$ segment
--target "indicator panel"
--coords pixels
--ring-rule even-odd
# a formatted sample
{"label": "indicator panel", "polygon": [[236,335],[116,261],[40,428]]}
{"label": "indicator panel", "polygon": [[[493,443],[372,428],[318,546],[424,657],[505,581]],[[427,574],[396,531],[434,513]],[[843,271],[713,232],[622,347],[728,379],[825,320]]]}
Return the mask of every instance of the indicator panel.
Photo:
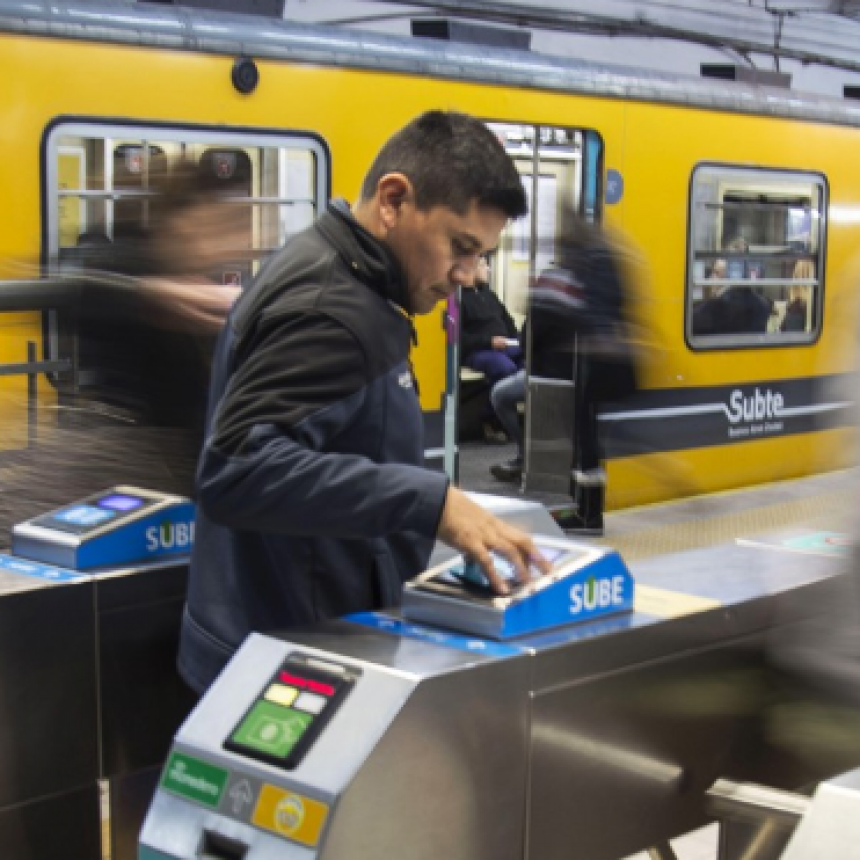
{"label": "indicator panel", "polygon": [[149,508],[157,504],[160,500],[123,493],[111,492],[91,497],[35,519],[32,523],[39,526],[83,535],[90,531],[110,523],[119,522],[140,510]]}
{"label": "indicator panel", "polygon": [[136,510],[145,504],[145,500],[139,497],[123,494],[117,494],[115,493],[96,500],[96,504],[101,508],[122,513],[126,513],[131,511]]}
{"label": "indicator panel", "polygon": [[224,745],[226,749],[288,769],[295,768],[333,715],[354,684],[354,677],[311,666],[296,657],[290,657],[277,671],[234,729]]}

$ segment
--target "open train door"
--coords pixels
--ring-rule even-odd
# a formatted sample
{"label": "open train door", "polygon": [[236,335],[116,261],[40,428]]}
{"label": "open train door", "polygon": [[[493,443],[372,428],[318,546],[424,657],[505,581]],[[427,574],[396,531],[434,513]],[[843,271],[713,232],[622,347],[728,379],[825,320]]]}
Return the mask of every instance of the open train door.
{"label": "open train door", "polygon": [[[589,221],[599,221],[601,196],[602,140],[596,132],[564,127],[524,124],[488,123],[516,163],[529,198],[529,216],[512,223],[503,233],[491,267],[491,286],[519,326],[528,325],[531,288],[537,274],[553,264],[559,238],[569,226],[564,223],[565,213],[574,212]],[[524,453],[522,489],[567,493],[573,446],[574,420],[574,356],[571,352],[570,372],[548,378],[532,371],[532,338],[526,333],[526,395],[522,410],[524,425]],[[488,393],[474,373],[463,367],[455,344],[449,344],[449,401],[460,413],[455,421],[446,421],[445,462],[455,464],[451,477],[456,478],[460,452],[458,443],[475,435],[470,432],[471,395],[484,399]],[[459,329],[455,311],[448,314]]]}

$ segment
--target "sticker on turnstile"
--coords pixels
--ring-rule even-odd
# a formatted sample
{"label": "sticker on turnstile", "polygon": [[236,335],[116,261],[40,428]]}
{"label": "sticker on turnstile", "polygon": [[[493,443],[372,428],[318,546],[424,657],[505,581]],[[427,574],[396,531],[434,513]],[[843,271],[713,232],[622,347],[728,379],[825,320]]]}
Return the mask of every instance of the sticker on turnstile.
{"label": "sticker on turnstile", "polygon": [[855,542],[850,536],[844,533],[828,532],[818,532],[813,534],[803,535],[785,540],[784,545],[790,549],[829,555],[845,555],[849,554]]}
{"label": "sticker on turnstile", "polygon": [[288,769],[296,766],[333,715],[353,685],[355,678],[352,672],[340,666],[329,664],[324,668],[320,662],[292,654],[271,679],[234,729],[224,745],[226,749]]}
{"label": "sticker on turnstile", "polygon": [[18,557],[0,554],[0,570],[36,577],[55,582],[72,582],[91,579],[88,575],[82,573],[18,558]]}
{"label": "sticker on turnstile", "polygon": [[229,777],[229,771],[179,752],[172,752],[162,775],[161,788],[208,807],[217,808],[220,802]]}
{"label": "sticker on turnstile", "polygon": [[264,783],[250,822],[257,826],[310,847],[314,847],[318,842],[328,814],[328,806],[314,799]]}

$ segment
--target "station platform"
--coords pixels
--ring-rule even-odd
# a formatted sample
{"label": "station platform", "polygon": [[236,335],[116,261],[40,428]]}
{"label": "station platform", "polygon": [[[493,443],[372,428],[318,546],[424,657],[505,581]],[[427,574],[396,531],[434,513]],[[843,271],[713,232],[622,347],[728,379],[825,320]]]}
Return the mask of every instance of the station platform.
{"label": "station platform", "polygon": [[[628,561],[702,548],[796,526],[837,530],[851,529],[850,518],[860,491],[860,469],[848,469],[803,478],[610,512],[605,515],[606,531],[603,537],[582,539],[614,547]],[[539,492],[522,493],[517,485],[496,480],[489,471],[491,465],[515,456],[513,445],[500,446],[466,442],[461,445],[459,486],[465,490],[540,502],[546,505],[570,503],[569,497]]]}

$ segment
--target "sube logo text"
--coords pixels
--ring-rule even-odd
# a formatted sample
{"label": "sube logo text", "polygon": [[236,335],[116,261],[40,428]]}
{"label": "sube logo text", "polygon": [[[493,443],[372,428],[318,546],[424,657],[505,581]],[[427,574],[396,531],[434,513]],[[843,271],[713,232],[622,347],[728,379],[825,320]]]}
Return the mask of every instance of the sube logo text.
{"label": "sube logo text", "polygon": [[194,539],[194,521],[173,523],[165,521],[158,526],[152,526],[146,530],[146,546],[148,552],[154,552],[177,549],[190,548]]}
{"label": "sube logo text", "polygon": [[624,590],[625,578],[619,574],[613,577],[598,579],[592,576],[583,583],[578,583],[572,586],[570,590],[571,605],[570,610],[571,614],[578,614],[584,611],[588,612],[622,604],[624,600]]}

